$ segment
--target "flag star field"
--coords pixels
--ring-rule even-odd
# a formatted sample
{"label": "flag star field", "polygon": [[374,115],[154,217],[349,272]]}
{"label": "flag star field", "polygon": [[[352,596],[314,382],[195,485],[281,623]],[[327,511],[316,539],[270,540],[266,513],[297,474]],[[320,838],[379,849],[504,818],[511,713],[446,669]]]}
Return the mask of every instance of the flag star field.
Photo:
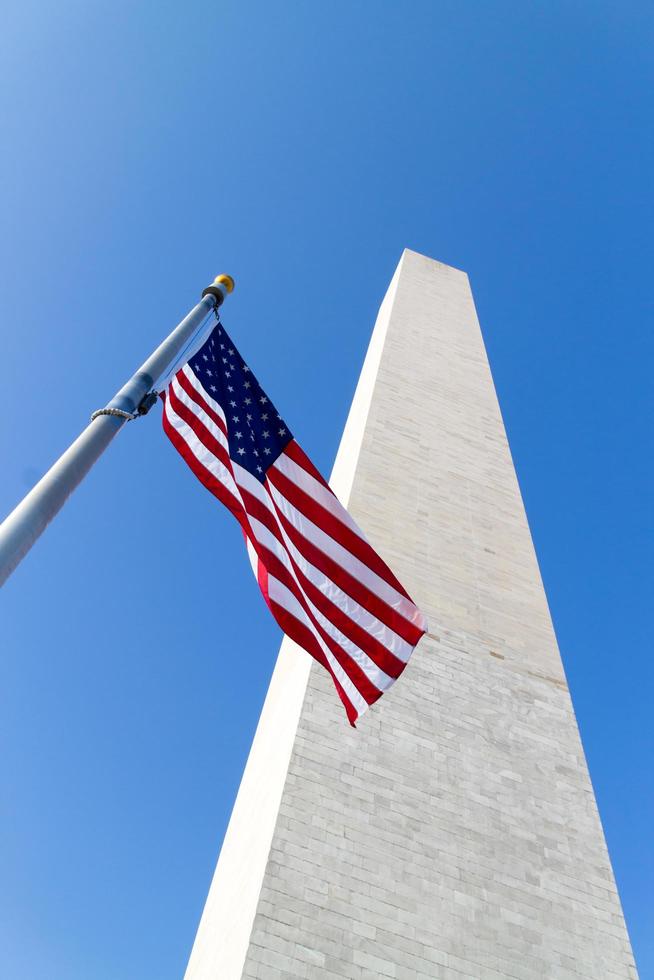
{"label": "flag star field", "polygon": [[288,428],[246,364],[222,327],[218,325],[191,362],[193,371],[205,390],[223,406],[229,442],[235,457],[242,466],[263,483],[266,472],[293,437]]}

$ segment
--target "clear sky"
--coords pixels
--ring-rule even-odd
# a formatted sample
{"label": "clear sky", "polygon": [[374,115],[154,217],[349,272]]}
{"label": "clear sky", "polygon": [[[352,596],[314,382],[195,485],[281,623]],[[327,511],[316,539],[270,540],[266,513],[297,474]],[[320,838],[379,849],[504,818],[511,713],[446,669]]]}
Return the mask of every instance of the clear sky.
{"label": "clear sky", "polygon": [[[0,391],[0,511],[9,510],[222,270],[237,277],[237,290],[224,309],[224,321],[300,441],[323,471],[331,466],[379,302],[405,245],[469,272],[642,979],[654,976],[652,721],[652,300],[654,9],[650,2],[581,0],[280,3],[25,2],[5,4],[0,35],[0,248],[3,381]],[[0,595],[2,748],[0,760],[0,975],[20,980],[173,980],[183,972],[279,644],[279,632],[258,594],[236,524],[194,480],[160,431],[159,410],[127,427]]]}

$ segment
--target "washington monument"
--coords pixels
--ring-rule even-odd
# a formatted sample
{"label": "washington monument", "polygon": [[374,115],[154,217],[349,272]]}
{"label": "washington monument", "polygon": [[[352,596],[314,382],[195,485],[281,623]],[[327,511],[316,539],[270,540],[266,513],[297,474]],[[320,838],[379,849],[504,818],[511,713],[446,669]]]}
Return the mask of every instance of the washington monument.
{"label": "washington monument", "polygon": [[426,615],[430,627],[397,685],[351,731],[328,675],[288,639],[283,642],[188,965],[186,980],[271,980],[289,978],[432,980],[487,980],[552,978],[628,980],[637,974],[545,595],[466,274],[411,251],[405,251],[382,303],[332,474],[331,486]]}

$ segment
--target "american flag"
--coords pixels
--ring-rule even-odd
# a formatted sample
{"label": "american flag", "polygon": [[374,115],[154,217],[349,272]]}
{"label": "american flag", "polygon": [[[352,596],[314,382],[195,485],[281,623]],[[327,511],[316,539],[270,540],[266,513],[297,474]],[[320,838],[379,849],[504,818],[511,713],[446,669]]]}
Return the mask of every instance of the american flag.
{"label": "american flag", "polygon": [[174,376],[163,394],[163,429],[188,465],[207,489],[230,509],[242,528],[251,564],[263,596],[279,626],[330,673],[351,724],[392,685],[402,672],[427,625],[422,614],[306,456],[219,322],[201,348]]}

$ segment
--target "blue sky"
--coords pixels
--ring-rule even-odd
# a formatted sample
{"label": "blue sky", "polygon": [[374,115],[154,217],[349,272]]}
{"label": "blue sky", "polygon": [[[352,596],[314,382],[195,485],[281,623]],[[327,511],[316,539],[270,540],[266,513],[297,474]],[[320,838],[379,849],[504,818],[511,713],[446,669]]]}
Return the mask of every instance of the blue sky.
{"label": "blue sky", "polygon": [[[469,272],[641,976],[654,977],[652,833],[652,356],[653,7],[642,2],[458,2],[206,3],[66,3],[8,3],[0,37],[0,165],[3,383],[0,393],[1,512],[12,507],[221,270],[238,279],[224,321],[300,441],[323,470],[330,468],[379,302],[405,245]],[[256,591],[236,524],[190,476],[161,432],[158,412],[125,430],[2,592],[0,807],[0,974],[25,980],[177,978],[183,971],[278,647],[280,634]]]}

